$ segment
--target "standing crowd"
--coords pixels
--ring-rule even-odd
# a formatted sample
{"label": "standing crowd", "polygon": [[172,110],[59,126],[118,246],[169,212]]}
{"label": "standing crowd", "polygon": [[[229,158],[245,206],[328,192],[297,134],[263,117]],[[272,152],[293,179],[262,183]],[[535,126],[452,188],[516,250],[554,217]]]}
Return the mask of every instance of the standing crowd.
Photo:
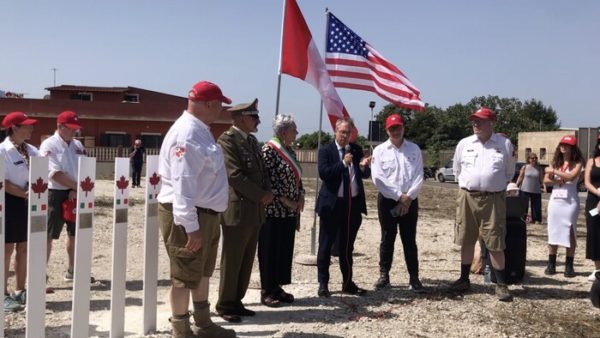
{"label": "standing crowd", "polygon": [[[218,325],[211,321],[209,298],[209,282],[216,268],[217,250],[222,237],[218,299],[215,305],[216,313],[228,322],[237,322],[256,314],[242,303],[248,289],[255,256],[258,252],[262,305],[275,308],[295,301],[294,295],[283,290],[292,280],[292,263],[295,235],[300,229],[300,217],[306,201],[301,169],[292,146],[299,131],[292,115],[278,114],[273,121],[273,137],[261,147],[254,135],[260,123],[258,100],[233,106],[217,85],[201,80],[189,90],[187,108],[173,124],[164,138],[160,151],[158,172],[163,184],[157,198],[160,229],[170,264],[170,321],[174,337],[236,337],[235,331]],[[384,121],[388,140],[376,147],[371,155],[365,155],[361,147],[351,142],[354,123],[349,117],[337,121],[333,141],[320,149],[318,156],[318,174],[323,183],[317,197],[316,212],[320,216],[317,262],[318,297],[330,297],[330,264],[332,255],[337,253],[342,277],[341,293],[362,296],[368,291],[356,284],[353,275],[353,254],[355,241],[367,208],[363,180],[370,178],[378,190],[377,210],[381,233],[379,252],[379,277],[374,286],[376,290],[389,287],[396,236],[400,235],[408,277],[409,289],[416,293],[427,292],[419,277],[419,258],[416,238],[419,209],[419,196],[424,180],[422,155],[418,145],[404,138],[405,124],[402,116],[393,113]],[[5,285],[4,311],[18,311],[26,301],[28,170],[30,156],[46,156],[49,160],[48,260],[54,239],[59,238],[65,223],[67,228],[66,248],[69,259],[64,279],[73,279],[75,221],[70,214],[77,192],[77,158],[85,155],[85,148],[74,137],[81,125],[75,112],[66,111],[58,115],[56,133],[42,142],[39,151],[27,142],[37,121],[20,112],[9,113],[1,122],[8,135],[0,147],[6,165],[5,279],[15,251],[15,292],[9,295]],[[471,287],[469,275],[476,243],[479,239],[488,251],[496,283],[495,294],[499,301],[511,301],[513,297],[507,285],[506,256],[507,185],[513,177],[515,164],[513,145],[506,137],[494,131],[496,115],[491,109],[480,108],[468,117],[474,134],[461,140],[456,147],[453,164],[458,186],[454,241],[460,248],[460,277],[448,286],[456,292],[467,292]],[[600,270],[600,219],[597,215],[600,204],[600,138],[590,160],[584,160],[574,136],[565,136],[560,141],[550,166],[541,170],[535,154],[530,154],[516,182],[531,207],[532,222],[542,223],[541,194],[547,185],[554,186],[548,205],[548,261],[545,274],[556,274],[558,246],[566,247],[564,277],[574,277],[573,257],[575,252],[579,203],[577,183],[582,172],[588,192],[586,203],[587,238],[586,257],[594,262],[596,271]],[[136,140],[129,154],[133,171],[133,187],[140,186],[140,175],[145,151],[140,140]],[[229,118],[233,121],[232,127],[215,140],[210,130],[211,122]]]}

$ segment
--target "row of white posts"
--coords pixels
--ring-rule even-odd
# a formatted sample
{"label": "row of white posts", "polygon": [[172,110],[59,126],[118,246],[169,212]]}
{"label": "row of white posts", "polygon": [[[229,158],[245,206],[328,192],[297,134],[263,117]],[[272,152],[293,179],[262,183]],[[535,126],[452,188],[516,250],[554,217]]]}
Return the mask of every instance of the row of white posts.
{"label": "row of white posts", "polygon": [[[44,157],[30,157],[28,231],[26,327],[26,337],[45,337],[47,220],[48,202],[48,159]],[[71,337],[87,337],[89,333],[90,281],[91,273],[95,191],[95,178],[96,158],[80,157],[78,163],[75,254],[74,281],[73,280]],[[110,337],[124,337],[125,300],[127,249],[127,232],[129,197],[129,158],[116,158],[115,162],[112,265],[111,298],[111,320]],[[156,330],[157,289],[158,269],[158,233],[157,202],[156,197],[160,189],[160,178],[157,173],[158,165],[158,156],[147,156],[146,172],[144,247],[143,306],[143,333],[146,334]],[[0,160],[0,243],[4,243],[5,235],[5,162]],[[4,250],[0,250],[0,289],[4,289]],[[4,312],[0,310],[0,337],[4,336]]]}

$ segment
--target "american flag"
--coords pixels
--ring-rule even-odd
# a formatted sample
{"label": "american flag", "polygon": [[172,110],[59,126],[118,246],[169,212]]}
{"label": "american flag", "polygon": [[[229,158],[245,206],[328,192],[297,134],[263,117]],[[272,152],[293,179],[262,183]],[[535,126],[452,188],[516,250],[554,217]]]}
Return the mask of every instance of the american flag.
{"label": "american flag", "polygon": [[378,53],[375,49],[349,28],[329,11],[327,29],[326,58],[327,69],[335,87],[362,90],[374,92],[387,101],[401,107],[417,110],[423,110],[424,105],[419,97],[420,92],[399,69]]}

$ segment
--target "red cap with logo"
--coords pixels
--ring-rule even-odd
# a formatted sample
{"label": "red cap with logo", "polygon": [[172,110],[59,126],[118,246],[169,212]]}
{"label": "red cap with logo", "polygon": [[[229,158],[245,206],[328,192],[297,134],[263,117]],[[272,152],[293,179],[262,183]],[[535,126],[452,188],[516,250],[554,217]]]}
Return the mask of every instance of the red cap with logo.
{"label": "red cap with logo", "polygon": [[493,111],[488,108],[484,107],[482,107],[469,116],[469,120],[472,120],[476,118],[481,119],[493,121],[496,121],[496,115]]}
{"label": "red cap with logo", "polygon": [[397,126],[404,126],[404,121],[402,117],[400,115],[396,114],[391,114],[393,115],[388,116],[386,120],[386,127],[384,128],[389,129],[390,127]]}
{"label": "red cap with logo", "polygon": [[64,111],[58,115],[57,119],[57,123],[60,124],[67,126],[70,129],[81,129],[81,125],[78,116],[75,112],[66,110],[68,111]]}
{"label": "red cap with logo", "polygon": [[566,144],[568,145],[575,146],[577,143],[576,137],[571,135],[566,135],[568,136],[563,136],[560,141],[559,144]]}
{"label": "red cap with logo", "polygon": [[25,113],[21,112],[12,112],[8,114],[7,114],[2,121],[2,126],[7,129],[13,126],[28,125],[33,125],[37,123],[38,121],[34,119],[29,118]]}
{"label": "red cap with logo", "polygon": [[216,84],[206,81],[202,81],[195,84],[189,92],[188,94],[188,98],[193,101],[209,101],[218,100],[227,104],[231,104],[232,100],[224,96],[220,88]]}

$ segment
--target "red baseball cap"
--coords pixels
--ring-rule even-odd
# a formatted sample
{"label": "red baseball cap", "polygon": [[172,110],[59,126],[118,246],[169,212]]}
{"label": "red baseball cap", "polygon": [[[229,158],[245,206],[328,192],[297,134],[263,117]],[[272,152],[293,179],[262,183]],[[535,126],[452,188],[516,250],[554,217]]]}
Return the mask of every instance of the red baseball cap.
{"label": "red baseball cap", "polygon": [[57,120],[57,124],[62,124],[66,126],[70,129],[81,129],[81,125],[78,116],[75,112],[67,110],[68,111],[64,111],[58,115]]}
{"label": "red baseball cap", "polygon": [[29,118],[25,113],[21,112],[11,112],[4,117],[2,121],[2,126],[7,129],[11,127],[11,126],[26,125],[33,125],[37,123],[38,121],[34,119]]}
{"label": "red baseball cap", "polygon": [[218,100],[227,104],[231,104],[231,100],[223,95],[221,90],[216,84],[206,81],[202,81],[195,84],[189,92],[188,94],[188,98],[193,101],[207,101]]}
{"label": "red baseball cap", "polygon": [[493,111],[488,108],[484,107],[482,107],[473,113],[469,116],[469,120],[472,120],[476,118],[493,121],[496,121],[496,115]]}
{"label": "red baseball cap", "polygon": [[563,136],[560,141],[559,144],[566,144],[568,145],[575,146],[577,143],[576,137],[571,135],[566,135],[568,136]]}
{"label": "red baseball cap", "polygon": [[404,121],[402,117],[400,115],[396,114],[391,114],[393,115],[388,116],[386,120],[386,127],[384,128],[389,129],[390,127],[397,126],[404,126]]}

